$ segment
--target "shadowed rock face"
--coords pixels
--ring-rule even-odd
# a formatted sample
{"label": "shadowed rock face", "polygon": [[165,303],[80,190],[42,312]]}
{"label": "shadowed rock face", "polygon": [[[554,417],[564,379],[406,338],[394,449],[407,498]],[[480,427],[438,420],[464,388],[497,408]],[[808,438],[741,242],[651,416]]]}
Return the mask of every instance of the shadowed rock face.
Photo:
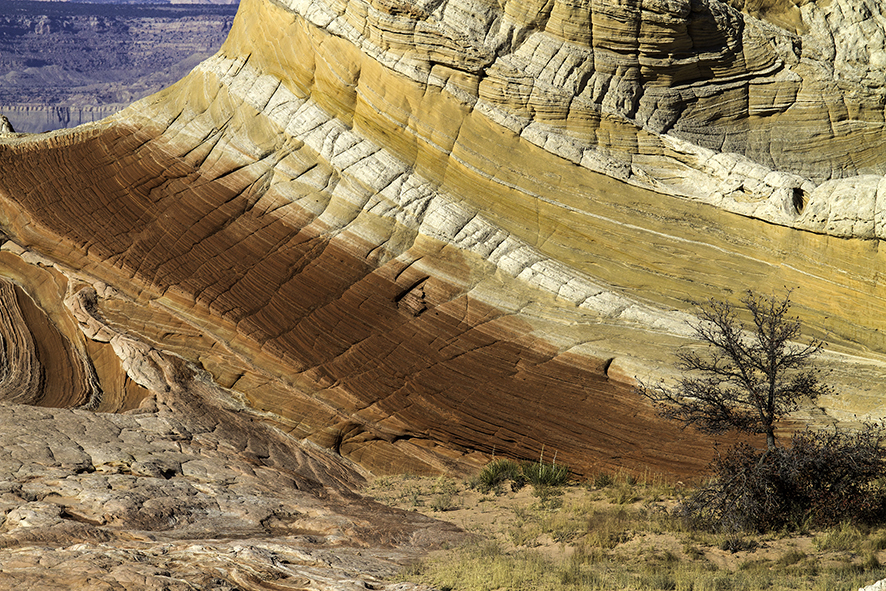
{"label": "shadowed rock face", "polygon": [[[759,20],[719,2],[509,3],[282,3],[246,0],[224,47],[182,81],[99,124],[43,136],[6,135],[0,157],[0,199],[10,277],[41,306],[60,334],[51,350],[98,385],[28,395],[28,401],[120,411],[136,408],[151,395],[189,392],[196,382],[214,384],[246,413],[272,422],[297,439],[313,442],[374,471],[459,472],[476,466],[492,453],[535,459],[544,447],[581,474],[615,466],[692,475],[707,463],[712,441],[664,423],[630,391],[635,379],[667,378],[674,348],[688,343],[687,302],[753,288],[766,292],[797,286],[794,299],[809,331],[832,342],[832,353],[822,359],[845,396],[824,401],[833,418],[882,413],[882,401],[869,385],[882,376],[883,324],[879,275],[880,116],[875,112],[882,89],[860,63],[846,58],[827,69],[825,54],[790,55],[830,32],[840,5],[747,9],[769,20]],[[826,122],[805,93],[816,93],[827,106],[848,84],[858,105]],[[39,358],[37,345],[21,346],[21,359]],[[829,420],[811,408],[798,419]],[[874,55],[874,47],[859,40],[858,53]]]}
{"label": "shadowed rock face", "polygon": [[[207,367],[225,385],[246,396],[249,406],[274,413],[297,436],[310,438],[378,471],[459,469],[452,461],[474,449],[533,457],[546,445],[576,467],[647,463],[660,470],[689,471],[706,457],[706,441],[694,442],[670,425],[660,425],[630,392],[629,379],[606,376],[607,362],[559,349],[536,336],[531,322],[512,309],[496,307],[471,294],[472,259],[438,241],[421,237],[407,248],[370,255],[378,247],[352,235],[340,240],[290,203],[272,202],[273,194],[249,168],[224,168],[223,183],[169,152],[172,148],[143,130],[114,128],[84,140],[88,154],[110,154],[93,160],[82,176],[48,179],[44,187],[23,197],[77,251],[104,261],[116,260],[121,276],[152,277],[124,317],[104,308],[115,296],[99,299],[91,287],[70,287],[67,303],[89,339],[114,345],[121,341],[105,324],[153,336],[154,346],[173,350]],[[197,333],[199,339],[173,338],[167,331],[173,320],[141,320],[138,300],[148,299],[194,321],[206,313],[219,324]],[[117,344],[116,351],[133,382],[149,389],[165,391],[161,373],[141,369],[143,353]],[[62,138],[57,152],[20,150],[30,144],[11,147],[5,155],[30,168],[49,169],[49,160],[85,147]],[[112,228],[97,215],[53,215],[82,208],[81,196],[92,192],[119,213]],[[652,442],[663,430],[685,449],[653,449]],[[105,407],[130,407],[129,395],[109,395]],[[216,360],[210,351],[219,341],[229,348]],[[195,250],[218,253],[208,260],[190,256]],[[198,146],[176,146],[189,152]]]}

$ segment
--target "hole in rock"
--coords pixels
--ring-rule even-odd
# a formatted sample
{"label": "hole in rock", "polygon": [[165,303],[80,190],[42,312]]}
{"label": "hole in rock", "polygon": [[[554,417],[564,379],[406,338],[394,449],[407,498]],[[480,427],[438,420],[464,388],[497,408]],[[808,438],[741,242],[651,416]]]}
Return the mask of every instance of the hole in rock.
{"label": "hole in rock", "polygon": [[797,214],[802,213],[804,209],[808,199],[806,193],[800,188],[794,188],[792,197],[793,203],[794,208]]}

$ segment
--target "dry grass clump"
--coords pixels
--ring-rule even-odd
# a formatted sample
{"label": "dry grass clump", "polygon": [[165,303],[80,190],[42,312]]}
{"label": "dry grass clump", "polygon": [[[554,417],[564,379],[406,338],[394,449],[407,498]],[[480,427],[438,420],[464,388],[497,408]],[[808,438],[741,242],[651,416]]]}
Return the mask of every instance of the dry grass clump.
{"label": "dry grass clump", "polygon": [[806,558],[784,567],[785,562],[762,560],[743,563],[735,570],[722,568],[708,561],[692,561],[666,551],[654,556],[627,556],[616,554],[581,555],[571,559],[559,561],[547,558],[541,553],[524,549],[508,550],[500,543],[488,541],[454,550],[446,557],[418,563],[402,574],[401,580],[418,581],[443,589],[489,591],[498,589],[552,591],[583,589],[605,591],[627,590],[636,591],[754,591],[758,590],[791,591],[798,589],[827,590],[856,588],[860,585],[869,583],[877,573],[846,564],[827,567],[818,566]]}
{"label": "dry grass clump", "polygon": [[366,491],[378,501],[398,508],[413,509],[428,508],[434,512],[449,511],[455,508],[460,500],[459,496],[460,490],[457,483],[454,479],[444,476],[436,478],[421,478],[408,475],[397,477],[384,476],[376,479]]}
{"label": "dry grass clump", "polygon": [[[550,591],[572,590],[767,591],[856,589],[886,577],[886,529],[843,524],[825,529],[743,535],[694,530],[670,511],[690,492],[658,478],[612,474],[598,476],[583,485],[547,487],[557,492],[558,503],[545,502],[530,486],[506,492],[501,488],[483,493],[470,483],[444,478],[376,480],[370,492],[399,506],[446,518],[480,536],[474,543],[444,551],[414,565],[401,574],[400,580],[429,584],[441,590],[488,591],[504,589]],[[446,513],[435,512],[436,499],[445,499]]]}
{"label": "dry grass clump", "polygon": [[514,546],[536,547],[542,545],[542,539],[546,538],[556,543],[571,544],[578,538],[586,533],[588,520],[596,510],[587,500],[570,500],[562,510],[552,509],[547,505],[539,502],[526,506],[519,506],[512,509],[514,517],[506,531],[509,540]]}
{"label": "dry grass clump", "polygon": [[837,526],[824,531],[814,537],[813,543],[819,550],[828,551],[851,551],[860,547],[861,543],[866,537],[857,526],[847,522],[844,522]]}

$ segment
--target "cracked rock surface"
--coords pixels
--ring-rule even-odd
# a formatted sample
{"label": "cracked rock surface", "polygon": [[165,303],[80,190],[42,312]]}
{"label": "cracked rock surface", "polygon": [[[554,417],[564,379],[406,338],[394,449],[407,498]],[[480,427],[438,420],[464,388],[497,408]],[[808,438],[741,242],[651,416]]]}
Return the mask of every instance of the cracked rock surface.
{"label": "cracked rock surface", "polygon": [[395,572],[407,560],[437,544],[459,540],[461,535],[453,526],[375,504],[350,491],[362,480],[358,473],[317,448],[303,448],[264,424],[246,425],[235,413],[204,404],[196,397],[186,402],[149,399],[138,409],[117,415],[78,410],[46,409],[3,403],[0,407],[0,515],[0,589],[323,589],[387,588],[380,579]]}

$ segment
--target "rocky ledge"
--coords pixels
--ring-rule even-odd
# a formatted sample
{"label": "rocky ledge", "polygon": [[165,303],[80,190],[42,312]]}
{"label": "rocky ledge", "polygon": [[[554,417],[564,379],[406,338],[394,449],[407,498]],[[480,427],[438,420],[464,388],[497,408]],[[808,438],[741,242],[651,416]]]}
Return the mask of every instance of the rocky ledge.
{"label": "rocky ledge", "polygon": [[464,539],[454,526],[375,504],[351,492],[362,480],[360,472],[317,448],[301,446],[269,426],[202,402],[194,389],[188,397],[151,398],[129,413],[113,414],[1,404],[0,460],[3,476],[0,480],[0,587],[7,589],[196,589],[217,590],[310,589],[321,590],[380,589],[415,590],[413,585],[387,585],[383,581],[424,551]]}

